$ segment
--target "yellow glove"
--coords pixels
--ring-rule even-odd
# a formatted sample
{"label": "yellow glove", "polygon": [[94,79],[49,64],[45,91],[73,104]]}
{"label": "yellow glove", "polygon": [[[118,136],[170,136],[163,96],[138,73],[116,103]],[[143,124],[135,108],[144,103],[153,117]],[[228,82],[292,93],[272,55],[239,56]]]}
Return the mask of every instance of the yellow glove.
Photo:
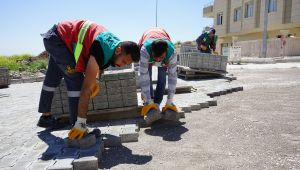
{"label": "yellow glove", "polygon": [[214,55],[219,55],[219,53],[214,51],[213,54]]}
{"label": "yellow glove", "polygon": [[141,114],[142,116],[146,116],[148,112],[152,109],[154,109],[159,110],[158,106],[156,105],[158,104],[153,103],[143,106],[142,111],[141,109]]}
{"label": "yellow glove", "polygon": [[200,48],[205,51],[206,49],[207,51],[207,47],[203,45],[200,45]]}
{"label": "yellow glove", "polygon": [[69,138],[69,140],[82,139],[86,134],[87,136],[88,130],[86,127],[86,118],[83,118],[77,117],[77,120],[74,126],[70,131],[68,134]]}
{"label": "yellow glove", "polygon": [[100,88],[100,87],[98,83],[95,83],[93,87],[92,92],[91,98],[95,98],[93,97],[97,96],[98,92],[99,94]]}
{"label": "yellow glove", "polygon": [[164,108],[163,106],[162,112],[165,112],[167,110],[171,110],[175,112],[179,112],[178,111],[176,106],[172,104],[173,105],[166,104]]}

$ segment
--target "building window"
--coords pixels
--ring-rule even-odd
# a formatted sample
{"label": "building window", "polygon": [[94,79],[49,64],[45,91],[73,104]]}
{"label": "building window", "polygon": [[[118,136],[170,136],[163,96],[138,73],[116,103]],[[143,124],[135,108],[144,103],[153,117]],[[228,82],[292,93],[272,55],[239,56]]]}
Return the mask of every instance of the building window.
{"label": "building window", "polygon": [[223,23],[223,12],[219,12],[218,14],[217,12],[217,25],[222,25]]}
{"label": "building window", "polygon": [[247,2],[245,5],[245,18],[248,18],[253,16],[253,10],[254,8],[253,1],[249,1],[251,2]]}
{"label": "building window", "polygon": [[240,7],[235,9],[234,10],[234,22],[240,21],[241,19],[241,8]]}
{"label": "building window", "polygon": [[268,10],[269,14],[271,12],[276,12],[277,10],[277,0],[267,0],[269,1],[268,4],[269,2],[268,6]]}

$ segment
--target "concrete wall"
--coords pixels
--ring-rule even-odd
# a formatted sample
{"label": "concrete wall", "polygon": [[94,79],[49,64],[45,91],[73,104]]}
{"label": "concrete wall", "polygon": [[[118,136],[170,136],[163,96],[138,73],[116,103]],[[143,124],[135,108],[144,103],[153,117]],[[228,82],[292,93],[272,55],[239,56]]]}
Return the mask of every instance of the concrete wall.
{"label": "concrete wall", "polygon": [[[268,46],[267,57],[271,57],[290,56],[300,56],[300,49],[298,46],[299,43],[300,45],[300,38],[291,38],[287,39],[286,47],[282,49],[281,46],[280,39],[274,38],[268,40]],[[259,57],[262,52],[262,40],[252,40],[250,41],[245,41],[237,42],[236,44],[237,46],[241,46],[242,52],[242,57]]]}

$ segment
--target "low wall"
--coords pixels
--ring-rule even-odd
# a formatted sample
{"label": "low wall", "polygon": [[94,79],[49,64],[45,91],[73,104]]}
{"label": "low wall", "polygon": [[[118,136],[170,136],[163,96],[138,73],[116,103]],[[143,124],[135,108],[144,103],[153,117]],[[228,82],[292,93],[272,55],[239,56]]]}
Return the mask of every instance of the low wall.
{"label": "low wall", "polygon": [[[281,43],[280,39],[276,38],[277,39],[270,39],[268,40],[267,53],[267,57],[271,57],[290,56],[300,56],[300,50],[299,46],[300,42],[300,38],[290,38],[286,39],[286,44],[285,48],[281,49]],[[244,41],[236,42],[235,46],[240,46],[241,48],[241,56],[244,57],[259,57],[262,53],[262,40],[252,40],[250,41]]]}

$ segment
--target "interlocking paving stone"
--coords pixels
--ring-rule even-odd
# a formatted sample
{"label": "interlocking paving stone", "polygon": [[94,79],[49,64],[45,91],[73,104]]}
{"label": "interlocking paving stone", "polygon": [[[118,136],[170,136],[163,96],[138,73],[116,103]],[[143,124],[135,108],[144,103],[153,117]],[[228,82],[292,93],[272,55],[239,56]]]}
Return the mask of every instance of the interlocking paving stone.
{"label": "interlocking paving stone", "polygon": [[74,160],[73,164],[74,170],[98,170],[98,158],[91,156],[89,157],[85,157],[77,159]]}

